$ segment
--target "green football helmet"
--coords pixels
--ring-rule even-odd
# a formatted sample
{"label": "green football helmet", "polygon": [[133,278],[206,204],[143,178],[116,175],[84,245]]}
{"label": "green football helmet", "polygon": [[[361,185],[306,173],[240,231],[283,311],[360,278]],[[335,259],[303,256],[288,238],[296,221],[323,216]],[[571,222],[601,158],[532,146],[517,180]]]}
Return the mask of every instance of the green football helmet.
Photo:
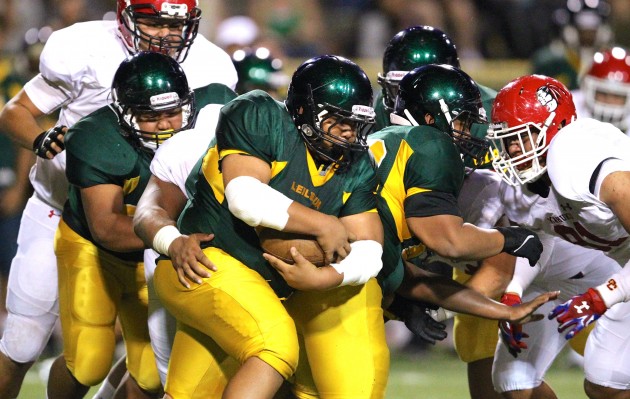
{"label": "green football helmet", "polygon": [[468,156],[481,162],[487,153],[490,145],[486,139],[473,137],[470,132],[473,123],[487,124],[486,112],[482,104],[480,92],[476,83],[464,72],[452,66],[443,64],[432,64],[415,69],[407,74],[401,81],[395,107],[391,119],[393,124],[414,126],[423,125],[430,125],[450,135],[462,154]]}
{"label": "green football helmet", "polygon": [[429,26],[420,25],[407,28],[397,33],[389,42],[383,57],[383,71],[378,74],[378,82],[383,88],[382,95],[385,108],[390,114],[393,110],[399,83],[405,74],[414,69],[429,64],[447,64],[459,68],[460,64],[455,44],[443,31]]}
{"label": "green football helmet", "polygon": [[[169,56],[153,52],[140,52],[129,57],[120,64],[113,79],[111,92],[113,101],[113,108],[118,115],[119,123],[127,137],[138,139],[140,144],[147,148],[154,150],[163,142],[179,131],[193,127],[196,117],[194,98],[194,93],[189,87],[185,73],[179,63]],[[180,129],[164,132],[152,132],[142,131],[137,122],[137,115],[142,114],[158,114],[180,109],[182,114],[182,125]]]}
{"label": "green football helmet", "polygon": [[282,72],[283,64],[281,60],[272,56],[269,50],[264,47],[259,47],[255,49],[240,49],[235,51],[232,55],[232,61],[236,69],[238,76],[238,81],[236,85],[236,92],[240,94],[256,89],[259,89],[267,92],[275,98],[279,98],[279,91],[287,86],[289,79],[287,75]]}
{"label": "green football helmet", "polygon": [[[366,152],[368,148],[366,138],[373,125],[375,114],[372,105],[372,87],[369,79],[363,70],[355,63],[342,57],[331,55],[325,55],[310,59],[297,68],[290,83],[285,104],[295,124],[310,150],[323,161],[333,163],[339,172],[349,168],[355,154]],[[350,124],[356,130],[356,139],[352,142],[329,133],[338,124]],[[330,118],[335,118],[333,125],[326,130],[322,130],[322,123]]]}

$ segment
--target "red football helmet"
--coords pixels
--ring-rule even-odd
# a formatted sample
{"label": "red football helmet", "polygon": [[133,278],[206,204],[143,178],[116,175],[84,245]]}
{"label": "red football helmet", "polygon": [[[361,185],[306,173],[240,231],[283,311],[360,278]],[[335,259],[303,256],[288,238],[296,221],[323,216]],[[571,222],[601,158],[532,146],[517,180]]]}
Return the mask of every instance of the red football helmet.
{"label": "red football helmet", "polygon": [[[117,20],[122,37],[131,54],[141,50],[155,51],[170,55],[179,62],[183,62],[198,32],[201,11],[198,7],[198,0],[117,0]],[[140,29],[139,23],[147,26],[149,30],[169,28],[170,33],[164,36],[153,35]]]}
{"label": "red football helmet", "polygon": [[498,151],[492,165],[510,185],[517,185],[534,181],[544,174],[546,170],[545,158],[549,143],[560,129],[574,120],[576,116],[572,95],[564,85],[555,79],[540,75],[529,75],[515,79],[498,92],[493,105],[492,116],[492,123],[489,129],[487,138],[491,140]]}
{"label": "red football helmet", "polygon": [[585,104],[592,117],[601,121],[611,123],[623,131],[628,129],[628,118],[630,114],[630,54],[624,49],[620,47],[615,47],[606,51],[598,52],[594,55],[592,64],[590,69],[583,79],[581,89],[584,94]]}

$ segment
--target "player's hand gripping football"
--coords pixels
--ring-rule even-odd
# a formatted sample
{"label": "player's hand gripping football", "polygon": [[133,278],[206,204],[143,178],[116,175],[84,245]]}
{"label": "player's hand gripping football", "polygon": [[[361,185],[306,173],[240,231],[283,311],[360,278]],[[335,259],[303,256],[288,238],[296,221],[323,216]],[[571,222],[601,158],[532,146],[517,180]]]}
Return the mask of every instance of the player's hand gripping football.
{"label": "player's hand gripping football", "polygon": [[597,290],[593,288],[589,288],[585,293],[573,297],[567,301],[553,309],[548,315],[549,319],[556,318],[559,324],[558,330],[560,333],[567,332],[565,336],[567,340],[572,338],[579,332],[587,326],[597,320],[600,316],[604,314],[607,308],[601,296]]}
{"label": "player's hand gripping football", "polygon": [[36,137],[33,143],[33,150],[36,155],[44,159],[51,159],[61,152],[65,149],[64,136],[68,128],[62,125],[53,127],[48,130],[41,133]]}
{"label": "player's hand gripping football", "polygon": [[511,226],[507,227],[497,227],[496,229],[504,235],[505,242],[504,243],[503,252],[519,257],[523,257],[529,259],[530,266],[534,266],[540,258],[543,248],[541,241],[536,233],[528,229],[516,226]]}
{"label": "player's hand gripping football", "polygon": [[339,286],[343,279],[343,275],[341,275],[331,266],[318,267],[309,261],[294,247],[291,247],[290,252],[295,264],[289,264],[274,256],[268,253],[263,253],[263,257],[277,270],[290,287],[303,291],[322,290],[333,288]]}
{"label": "player's hand gripping football", "polygon": [[338,218],[330,215],[323,215],[322,218],[321,231],[315,232],[313,233],[326,256],[326,264],[337,262],[339,262],[349,255],[351,249],[350,243],[356,240],[355,236],[347,231],[344,225],[340,222]]}
{"label": "player's hand gripping football", "polygon": [[202,278],[207,278],[212,275],[208,270],[215,271],[218,269],[203,252],[199,243],[212,240],[215,234],[199,234],[182,235],[173,241],[170,245],[168,251],[169,256],[176,271],[181,284],[189,289],[191,281],[197,284],[202,284]]}

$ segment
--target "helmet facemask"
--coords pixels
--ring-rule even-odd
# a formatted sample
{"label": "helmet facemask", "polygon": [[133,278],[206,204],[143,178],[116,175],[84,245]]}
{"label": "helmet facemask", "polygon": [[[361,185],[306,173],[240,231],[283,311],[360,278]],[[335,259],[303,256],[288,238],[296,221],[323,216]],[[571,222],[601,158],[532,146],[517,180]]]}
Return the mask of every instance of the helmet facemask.
{"label": "helmet facemask", "polygon": [[[547,143],[547,129],[555,117],[555,113],[553,111],[544,125],[532,123],[527,123],[512,127],[507,126],[507,123],[492,123],[488,131],[488,136],[500,155],[494,158],[492,163],[495,170],[500,173],[504,180],[513,186],[521,185],[538,180],[547,171],[546,160],[546,154],[549,147]],[[509,148],[516,143],[518,147],[518,153],[510,157]]]}
{"label": "helmet facemask", "polygon": [[448,124],[448,128],[455,144],[462,155],[470,157],[473,161],[474,165],[478,165],[482,164],[488,152],[490,144],[487,140],[475,137],[470,133],[474,124],[480,124],[487,125],[488,122],[485,116],[485,110],[480,107],[480,112],[476,113],[466,110],[461,111],[456,109],[449,112],[449,108],[445,101],[441,98],[440,103],[441,109]]}
{"label": "helmet facemask", "polygon": [[[194,104],[194,97],[192,92],[186,98],[180,99],[177,93],[171,92],[153,96],[150,98],[151,105],[141,104],[122,104],[114,99],[117,113],[119,117],[119,122],[125,133],[130,137],[136,139],[139,144],[143,147],[151,151],[156,151],[159,146],[178,132],[194,127],[196,119],[196,114]],[[166,131],[151,132],[142,130],[139,125],[138,120],[138,116],[142,114],[150,114],[157,115],[165,113],[177,113],[182,112],[182,123],[180,128]]]}
{"label": "helmet facemask", "polygon": [[[630,87],[627,83],[604,79],[586,75],[583,79],[582,88],[584,95],[585,104],[594,119],[612,124],[624,132],[628,129],[628,120],[630,113]],[[617,97],[620,100],[615,104],[600,100],[598,94]]]}
{"label": "helmet facemask", "polygon": [[[480,108],[479,112],[473,112],[469,110],[462,110],[458,109],[450,110],[443,98],[438,101],[440,111],[431,113],[427,109],[416,112],[417,119],[408,108],[403,111],[405,118],[395,114],[390,114],[392,124],[413,126],[426,125],[433,126],[446,133],[452,138],[454,143],[458,148],[463,157],[467,156],[472,159],[474,165],[482,164],[487,155],[490,144],[487,140],[475,137],[470,133],[472,128],[473,124],[488,124],[484,109]],[[433,118],[433,122],[429,123],[425,121],[424,117],[417,114],[425,112]]]}
{"label": "helmet facemask", "polygon": [[[130,35],[133,42],[132,52],[140,51],[146,44],[146,50],[165,54],[170,56],[179,62],[183,62],[186,58],[189,50],[197,35],[201,13],[199,8],[188,9],[187,4],[172,4],[164,2],[160,11],[151,3],[128,5],[120,14],[121,23]],[[166,26],[175,31],[180,30],[181,34],[169,34],[163,37],[151,35],[140,28],[138,24],[160,27]]]}
{"label": "helmet facemask", "polygon": [[[309,95],[307,101],[307,107],[303,111],[302,119],[303,123],[299,126],[300,133],[304,139],[308,148],[324,161],[332,163],[338,172],[342,172],[348,169],[356,153],[363,153],[368,151],[367,138],[375,123],[375,114],[372,107],[361,105],[352,105],[352,111],[348,111],[328,103],[315,105],[310,85],[308,85]],[[355,132],[355,139],[351,142],[332,133],[333,129],[339,125],[350,125]],[[331,125],[325,131],[323,125],[329,118],[334,118]]]}

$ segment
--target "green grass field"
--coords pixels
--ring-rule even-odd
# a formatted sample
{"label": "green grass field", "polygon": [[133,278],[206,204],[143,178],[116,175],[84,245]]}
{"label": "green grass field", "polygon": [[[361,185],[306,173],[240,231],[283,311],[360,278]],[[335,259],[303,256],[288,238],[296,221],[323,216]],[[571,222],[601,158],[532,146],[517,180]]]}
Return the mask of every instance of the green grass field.
{"label": "green grass field", "polygon": [[[387,394],[387,399],[464,399],[468,397],[468,393],[465,364],[458,359],[452,350],[446,347],[437,347],[425,352],[409,354],[401,353],[392,354],[392,361],[390,379]],[[582,389],[583,373],[579,368],[572,368],[567,365],[564,356],[560,356],[547,375],[547,380],[554,389],[559,399],[587,399]],[[19,398],[24,399],[34,399],[45,398],[45,385],[38,373],[42,367],[42,363],[38,363],[28,374]]]}

